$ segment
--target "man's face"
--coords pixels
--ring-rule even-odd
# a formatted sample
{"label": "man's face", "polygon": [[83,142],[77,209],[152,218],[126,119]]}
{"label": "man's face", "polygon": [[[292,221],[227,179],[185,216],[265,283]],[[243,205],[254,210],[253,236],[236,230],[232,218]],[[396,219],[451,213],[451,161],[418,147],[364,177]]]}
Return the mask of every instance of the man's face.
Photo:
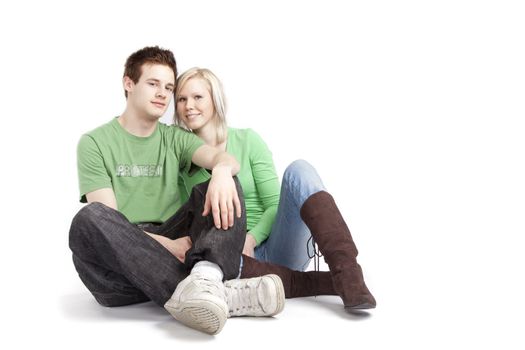
{"label": "man's face", "polygon": [[124,78],[124,86],[128,93],[128,106],[131,106],[136,113],[150,119],[159,119],[165,112],[172,98],[175,85],[175,78],[173,70],[168,66],[156,64],[144,64],[142,67],[142,74],[138,82],[134,83],[127,77]]}

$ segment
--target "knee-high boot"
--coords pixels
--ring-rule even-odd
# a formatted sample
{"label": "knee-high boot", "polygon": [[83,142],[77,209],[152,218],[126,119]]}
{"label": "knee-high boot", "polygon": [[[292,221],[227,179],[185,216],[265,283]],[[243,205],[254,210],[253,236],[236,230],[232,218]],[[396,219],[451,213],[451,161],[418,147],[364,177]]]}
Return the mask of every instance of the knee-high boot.
{"label": "knee-high boot", "polygon": [[262,276],[268,274],[275,274],[279,276],[283,283],[286,298],[291,298],[311,296],[322,295],[338,295],[334,289],[330,272],[314,271],[305,272],[292,270],[286,267],[265,262],[261,262],[243,254],[243,265],[241,273],[241,278],[248,278]]}
{"label": "knee-high boot", "polygon": [[323,256],[329,267],[335,291],[343,300],[346,309],[367,309],[376,307],[376,301],[368,289],[364,281],[362,270],[356,259],[358,251],[347,226],[332,196],[323,190],[312,195],[306,200],[301,208],[301,217],[308,227]]}

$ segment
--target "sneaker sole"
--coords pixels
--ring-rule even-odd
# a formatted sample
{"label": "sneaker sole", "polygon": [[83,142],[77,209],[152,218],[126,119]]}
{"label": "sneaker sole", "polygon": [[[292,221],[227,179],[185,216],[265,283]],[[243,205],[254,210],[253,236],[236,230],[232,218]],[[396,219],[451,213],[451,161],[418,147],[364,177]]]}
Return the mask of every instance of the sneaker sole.
{"label": "sneaker sole", "polygon": [[212,335],[218,334],[224,326],[227,318],[227,313],[225,313],[223,308],[215,303],[203,300],[197,301],[189,301],[175,306],[165,305],[165,307],[174,318],[187,326]]}
{"label": "sneaker sole", "polygon": [[264,276],[270,278],[273,280],[276,287],[277,302],[277,306],[276,310],[272,313],[267,316],[273,316],[280,313],[284,309],[285,301],[285,294],[284,287],[282,281],[280,277],[274,274],[271,274]]}

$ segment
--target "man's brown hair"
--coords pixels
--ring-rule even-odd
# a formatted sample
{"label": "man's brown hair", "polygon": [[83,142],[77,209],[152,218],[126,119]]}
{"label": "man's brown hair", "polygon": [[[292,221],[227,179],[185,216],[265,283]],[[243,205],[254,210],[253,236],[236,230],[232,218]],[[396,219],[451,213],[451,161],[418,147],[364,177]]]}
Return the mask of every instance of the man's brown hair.
{"label": "man's brown hair", "polygon": [[[173,70],[175,79],[177,76],[177,72],[176,61],[174,55],[170,50],[163,49],[156,46],[151,47],[145,47],[135,52],[128,57],[125,64],[124,77],[126,76],[130,78],[134,83],[138,82],[142,73],[142,64],[159,64],[167,66]],[[125,89],[125,95],[127,99],[127,92]]]}

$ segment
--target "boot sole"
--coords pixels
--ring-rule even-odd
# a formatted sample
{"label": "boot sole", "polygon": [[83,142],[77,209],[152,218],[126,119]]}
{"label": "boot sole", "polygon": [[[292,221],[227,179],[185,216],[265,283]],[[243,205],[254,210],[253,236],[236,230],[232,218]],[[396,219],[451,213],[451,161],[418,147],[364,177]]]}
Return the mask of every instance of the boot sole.
{"label": "boot sole", "polygon": [[224,308],[212,302],[201,300],[197,301],[189,301],[174,306],[168,305],[164,306],[175,319],[189,327],[212,335],[218,334],[224,326],[227,318],[227,313],[225,313]]}
{"label": "boot sole", "polygon": [[362,303],[364,304],[360,304],[352,306],[344,306],[345,310],[349,311],[354,310],[372,309],[373,309],[377,306],[376,305],[368,303]]}

